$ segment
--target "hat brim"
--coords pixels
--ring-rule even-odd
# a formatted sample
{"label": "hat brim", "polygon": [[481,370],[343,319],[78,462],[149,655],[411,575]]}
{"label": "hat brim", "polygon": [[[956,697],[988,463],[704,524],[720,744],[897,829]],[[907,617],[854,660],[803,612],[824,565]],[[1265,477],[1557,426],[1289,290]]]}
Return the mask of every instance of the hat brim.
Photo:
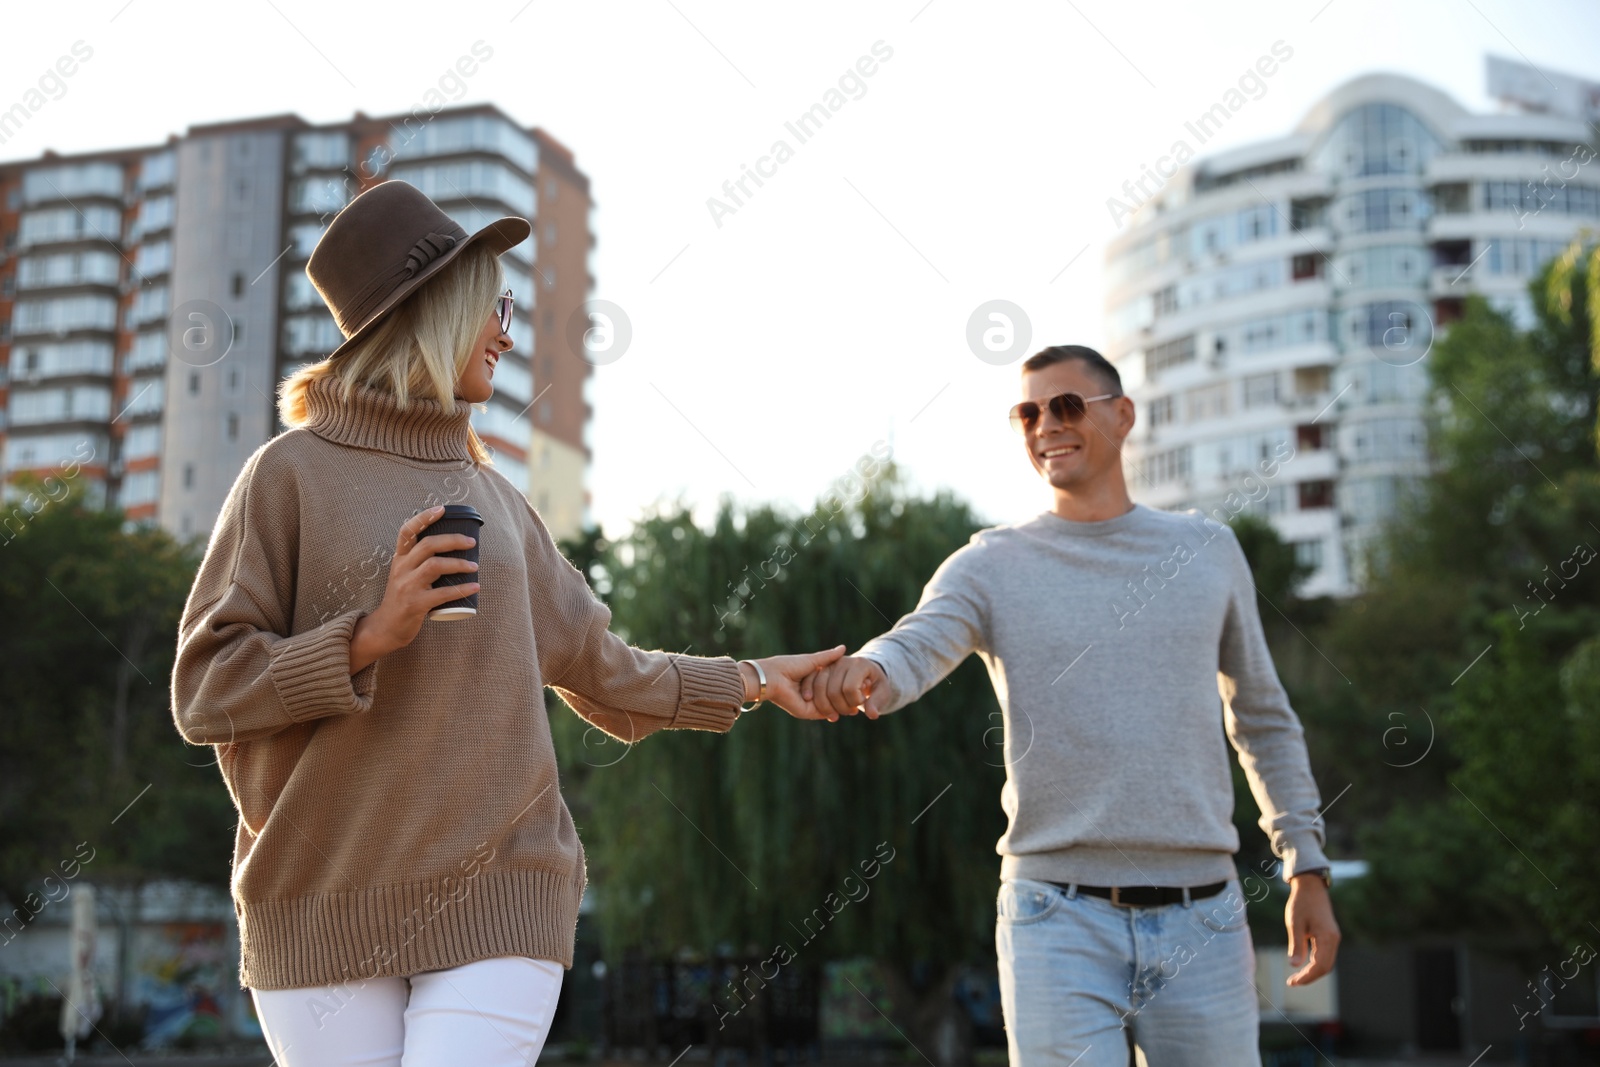
{"label": "hat brim", "polygon": [[424,270],[401,285],[348,337],[325,358],[331,359],[345,353],[371,333],[391,311],[468,248],[478,243],[486,244],[499,256],[528,238],[532,231],[531,222],[518,216],[507,216],[493,222],[474,233],[428,264]]}

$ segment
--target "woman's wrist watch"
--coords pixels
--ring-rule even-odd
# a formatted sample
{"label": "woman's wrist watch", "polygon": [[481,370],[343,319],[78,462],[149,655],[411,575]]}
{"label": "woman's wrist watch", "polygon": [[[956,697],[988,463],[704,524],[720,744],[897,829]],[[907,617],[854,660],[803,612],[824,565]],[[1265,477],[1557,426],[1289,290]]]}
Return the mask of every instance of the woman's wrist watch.
{"label": "woman's wrist watch", "polygon": [[755,671],[758,681],[758,692],[753,703],[746,707],[741,705],[739,710],[741,714],[754,710],[767,700],[767,679],[761,665],[755,660],[739,660],[740,664],[749,664]]}

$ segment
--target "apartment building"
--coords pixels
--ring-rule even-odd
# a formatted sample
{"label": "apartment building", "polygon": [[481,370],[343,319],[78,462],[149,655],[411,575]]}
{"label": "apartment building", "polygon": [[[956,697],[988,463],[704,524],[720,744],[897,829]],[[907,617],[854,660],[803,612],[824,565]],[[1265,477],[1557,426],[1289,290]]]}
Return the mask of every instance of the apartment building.
{"label": "apartment building", "polygon": [[1142,415],[1125,454],[1133,495],[1151,506],[1265,514],[1313,572],[1303,592],[1342,595],[1360,587],[1366,546],[1428,467],[1422,414],[1429,352],[1438,333],[1460,316],[1466,295],[1479,293],[1526,325],[1533,316],[1526,283],[1582,228],[1600,219],[1600,170],[1584,100],[1600,101],[1600,89],[1532,99],[1548,78],[1516,76],[1520,65],[1492,59],[1489,85],[1506,110],[1472,115],[1444,92],[1407,77],[1385,73],[1351,80],[1317,103],[1292,133],[1196,161],[1146,200],[1108,250],[1108,349]]}
{"label": "apartment building", "polygon": [[514,350],[497,366],[494,396],[472,422],[494,452],[495,465],[525,492],[559,538],[576,534],[587,521],[591,365],[566,345],[564,326],[593,290],[589,185],[569,150],[541,129],[520,127],[492,104],[316,125],[290,114],[195,126],[165,144],[0,163],[0,461],[9,499],[15,474],[71,471],[98,503],[121,506],[131,520],[157,523],[181,538],[207,535],[245,458],[278,431],[275,385],[296,368],[324,357],[342,338],[303,268],[331,218],[353,197],[380,180],[400,179],[418,186],[470,232],[507,213],[532,220],[534,236],[501,258],[515,298]]}

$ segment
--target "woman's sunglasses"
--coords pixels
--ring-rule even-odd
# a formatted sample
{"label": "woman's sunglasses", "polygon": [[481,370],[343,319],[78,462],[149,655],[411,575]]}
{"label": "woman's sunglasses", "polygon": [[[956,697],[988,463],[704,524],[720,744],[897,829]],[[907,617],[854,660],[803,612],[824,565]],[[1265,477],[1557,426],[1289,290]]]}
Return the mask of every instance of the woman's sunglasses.
{"label": "woman's sunglasses", "polygon": [[[1109,393],[1086,398],[1075,392],[1065,392],[1046,399],[1043,403],[1057,420],[1066,426],[1074,426],[1086,415],[1088,403],[1122,396],[1118,393]],[[1026,434],[1035,428],[1044,408],[1037,401],[1025,401],[1014,406],[1009,412],[1010,424],[1020,434]]]}
{"label": "woman's sunglasses", "polygon": [[513,301],[512,290],[508,288],[497,300],[496,308],[502,333],[508,333],[512,324],[512,317]]}

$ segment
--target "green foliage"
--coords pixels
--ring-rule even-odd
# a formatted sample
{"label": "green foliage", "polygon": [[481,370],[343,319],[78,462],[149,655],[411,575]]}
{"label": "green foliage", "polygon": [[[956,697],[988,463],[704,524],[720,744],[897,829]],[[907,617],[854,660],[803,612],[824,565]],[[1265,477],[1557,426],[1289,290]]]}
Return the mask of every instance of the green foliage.
{"label": "green foliage", "polygon": [[1266,598],[1271,604],[1260,605],[1263,616],[1270,617],[1271,605],[1282,605],[1289,602],[1314,568],[1297,561],[1293,546],[1283,540],[1269,521],[1259,516],[1244,511],[1234,518],[1230,524],[1250,565],[1258,596]]}
{"label": "green foliage", "polygon": [[[1600,729],[1595,725],[1600,597],[1600,546],[1600,471],[1596,464],[1597,371],[1584,299],[1590,280],[1576,266],[1561,277],[1573,297],[1564,316],[1559,303],[1535,299],[1541,318],[1527,333],[1475,296],[1430,355],[1429,440],[1436,471],[1402,509],[1378,546],[1367,591],[1342,605],[1312,637],[1351,682],[1346,690],[1327,687],[1299,702],[1320,782],[1353,785],[1330,824],[1330,834],[1372,863],[1372,874],[1341,897],[1348,926],[1380,937],[1404,932],[1473,933],[1491,943],[1521,936],[1593,936],[1586,923],[1600,913],[1600,861],[1593,830],[1600,822]],[[1548,293],[1559,270],[1550,269],[1530,287],[1536,297]]]}
{"label": "green foliage", "polygon": [[[990,951],[997,870],[993,844],[1005,826],[998,799],[1003,777],[997,704],[981,664],[971,659],[920,702],[876,722],[854,717],[835,724],[794,721],[772,704],[753,711],[726,736],[684,731],[657,734],[628,749],[605,738],[563,709],[554,714],[556,740],[587,847],[608,952],[639,944],[659,950],[723,945],[769,953],[781,942],[811,961],[863,953],[902,963],[963,961]],[[651,515],[613,545],[592,538],[568,551],[608,595],[616,631],[644,647],[739,658],[862,644],[915,606],[925,580],[980,526],[967,508],[947,494],[919,500],[906,495],[890,473],[854,502],[835,497],[799,519],[763,507],[737,512],[725,503],[710,529],[699,529],[681,507]]]}
{"label": "green foliage", "polygon": [[120,512],[86,506],[79,484],[58,478],[45,482],[24,479],[17,483],[21,498],[6,505],[5,542],[0,544],[0,615],[9,621],[0,632],[0,661],[6,664],[5,744],[0,745],[0,891],[16,905],[66,862],[90,856],[76,876],[107,883],[170,875],[226,884],[232,840],[232,806],[206,749],[189,749],[173,729],[169,697],[178,620],[198,563],[195,545],[185,548],[160,529],[128,525]]}

